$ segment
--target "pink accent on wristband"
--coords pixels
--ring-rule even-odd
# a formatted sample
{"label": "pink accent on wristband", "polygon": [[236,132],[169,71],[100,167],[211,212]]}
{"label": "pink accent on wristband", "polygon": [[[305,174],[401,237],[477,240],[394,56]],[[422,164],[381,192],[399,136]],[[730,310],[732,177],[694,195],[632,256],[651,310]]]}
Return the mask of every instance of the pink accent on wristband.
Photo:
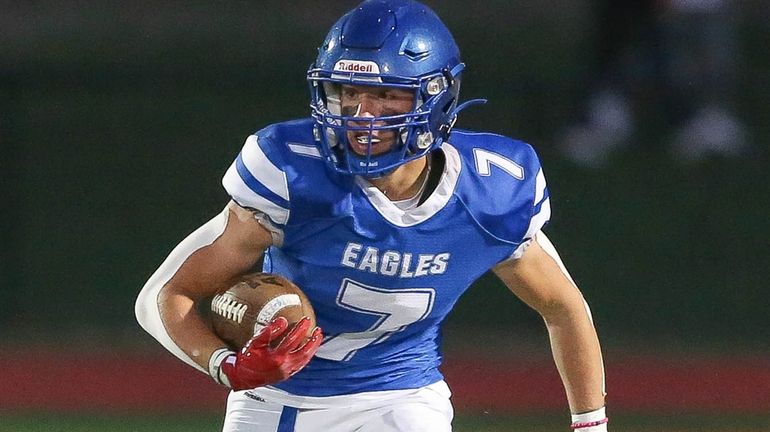
{"label": "pink accent on wristband", "polygon": [[570,427],[573,429],[578,429],[596,426],[603,424],[608,423],[609,420],[606,416],[605,418],[597,421],[583,422],[578,422],[572,423]]}

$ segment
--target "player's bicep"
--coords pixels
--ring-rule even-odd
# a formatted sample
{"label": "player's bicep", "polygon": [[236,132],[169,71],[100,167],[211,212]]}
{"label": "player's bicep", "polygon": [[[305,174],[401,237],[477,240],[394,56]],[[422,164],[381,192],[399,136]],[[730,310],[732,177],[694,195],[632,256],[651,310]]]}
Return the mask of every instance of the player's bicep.
{"label": "player's bicep", "polygon": [[274,235],[272,227],[264,222],[262,217],[262,213],[255,210],[242,207],[234,201],[230,201],[227,206],[229,214],[227,227],[225,229],[222,236],[219,240],[222,246],[239,252],[248,255],[260,255],[270,246],[274,243]]}
{"label": "player's bicep", "polygon": [[558,255],[550,242],[542,232],[538,232],[520,258],[507,260],[494,267],[493,271],[514,294],[531,307],[544,315],[574,305],[578,305],[582,307],[583,301],[581,294],[564,267]]}
{"label": "player's bicep", "polygon": [[272,236],[269,230],[260,224],[254,211],[242,207],[231,201],[224,211],[225,221],[220,234],[209,243],[190,253],[178,270],[169,281],[168,288],[194,298],[207,297],[228,287],[234,280],[254,267],[264,252],[272,243]]}

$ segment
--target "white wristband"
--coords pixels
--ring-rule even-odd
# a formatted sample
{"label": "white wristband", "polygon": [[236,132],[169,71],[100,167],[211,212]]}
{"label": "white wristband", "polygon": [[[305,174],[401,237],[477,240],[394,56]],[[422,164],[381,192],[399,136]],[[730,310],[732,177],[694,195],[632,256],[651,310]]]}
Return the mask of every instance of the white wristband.
{"label": "white wristband", "polygon": [[213,352],[209,360],[208,368],[209,374],[217,383],[224,385],[228,387],[232,387],[226,375],[221,373],[221,365],[224,360],[231,355],[236,355],[235,351],[225,348],[220,348]]}
{"label": "white wristband", "polygon": [[605,407],[585,413],[571,415],[572,424],[571,427],[576,432],[607,432],[607,424],[608,420]]}

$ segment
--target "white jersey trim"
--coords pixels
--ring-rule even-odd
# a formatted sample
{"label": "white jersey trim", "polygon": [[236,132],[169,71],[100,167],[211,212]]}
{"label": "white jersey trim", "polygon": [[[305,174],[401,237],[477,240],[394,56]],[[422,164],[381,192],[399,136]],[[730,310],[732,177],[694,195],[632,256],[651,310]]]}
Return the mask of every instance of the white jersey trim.
{"label": "white jersey trim", "polygon": [[536,191],[534,200],[534,204],[537,205],[542,199],[544,195],[546,187],[546,183],[544,174],[542,168],[538,170],[536,178]]}
{"label": "white jersey trim", "polygon": [[222,183],[226,190],[240,206],[247,208],[252,208],[261,212],[268,216],[271,221],[281,225],[285,225],[289,218],[290,210],[278,205],[256,193],[245,183],[237,171],[235,163],[233,163],[223,177]]}
{"label": "white jersey trim", "polygon": [[363,191],[375,209],[387,220],[396,226],[405,227],[410,227],[426,221],[447,205],[455,190],[462,167],[458,151],[448,143],[444,143],[441,148],[445,155],[446,162],[439,183],[428,199],[420,205],[411,209],[403,210],[391,201],[376,187],[362,177],[356,177],[356,182]]}
{"label": "white jersey trim", "polygon": [[289,193],[287,177],[285,173],[271,162],[265,154],[258,143],[258,136],[252,135],[247,138],[242,151],[242,157],[244,164],[250,173],[261,183],[268,189],[285,200],[289,201]]}
{"label": "white jersey trim", "polygon": [[225,207],[224,211],[199,228],[177,245],[146,283],[139,294],[135,304],[135,315],[140,325],[169,351],[184,362],[201,371],[208,374],[207,370],[200,366],[175,343],[168,333],[160,315],[158,299],[161,290],[176,273],[185,261],[196,251],[214,242],[224,232],[228,218],[228,209]]}
{"label": "white jersey trim", "polygon": [[540,212],[532,217],[527,231],[524,236],[524,241],[520,244],[509,258],[510,259],[519,259],[524,253],[535,235],[538,234],[545,224],[550,218],[551,213],[550,202],[550,198],[548,198],[542,203]]}
{"label": "white jersey trim", "polygon": [[267,402],[303,409],[318,409],[351,406],[363,407],[370,403],[380,404],[384,401],[400,398],[429,389],[448,399],[451,395],[451,391],[445,381],[441,380],[422,388],[365,392],[344,395],[320,397],[295,395],[271,386],[260,387],[246,392],[262,398]]}
{"label": "white jersey trim", "polygon": [[319,149],[315,145],[311,145],[298,143],[289,142],[287,144],[289,149],[293,152],[300,155],[316,158],[323,159]]}
{"label": "white jersey trim", "polygon": [[524,237],[526,239],[532,238],[537,232],[541,230],[546,223],[550,219],[551,213],[550,198],[546,198],[546,200],[541,204],[539,213],[538,213],[531,218],[529,226],[527,231]]}
{"label": "white jersey trim", "polygon": [[[522,242],[508,259],[520,259],[530,244],[532,239],[543,227],[547,223],[551,216],[550,198],[546,198],[540,206],[540,211],[531,217],[529,225]],[[535,188],[535,194],[533,206],[537,206],[541,201],[545,195],[546,187],[545,177],[542,169],[539,169],[536,177]]]}

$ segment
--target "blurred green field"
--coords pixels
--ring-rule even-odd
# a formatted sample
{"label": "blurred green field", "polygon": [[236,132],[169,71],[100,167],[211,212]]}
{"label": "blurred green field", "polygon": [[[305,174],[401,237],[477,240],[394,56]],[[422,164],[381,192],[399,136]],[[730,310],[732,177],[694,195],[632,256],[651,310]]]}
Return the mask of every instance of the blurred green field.
{"label": "blurred green field", "polygon": [[[0,432],[202,432],[220,431],[222,417],[218,414],[190,414],[168,415],[128,416],[97,414],[60,415],[31,414],[0,414]],[[633,416],[612,416],[610,430],[617,432],[765,432],[770,431],[770,416],[646,416],[637,415]],[[511,417],[495,416],[461,416],[455,419],[454,432],[539,432],[568,431],[564,417],[555,413],[547,415],[527,415]]]}

